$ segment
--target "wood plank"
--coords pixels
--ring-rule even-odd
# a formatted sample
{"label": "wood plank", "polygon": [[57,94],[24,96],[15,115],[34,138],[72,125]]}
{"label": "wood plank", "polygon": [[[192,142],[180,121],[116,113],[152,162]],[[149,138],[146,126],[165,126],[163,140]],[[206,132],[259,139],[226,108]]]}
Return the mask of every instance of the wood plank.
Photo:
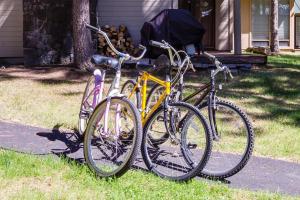
{"label": "wood plank", "polygon": [[[224,64],[260,64],[262,65],[267,63],[267,56],[259,55],[242,55],[224,54],[216,54],[215,56]],[[198,56],[192,59],[194,63],[211,64],[211,63],[206,57],[202,56]]]}
{"label": "wood plank", "polygon": [[4,48],[6,49],[1,49],[0,47],[0,57],[23,57],[23,48],[9,47]]}

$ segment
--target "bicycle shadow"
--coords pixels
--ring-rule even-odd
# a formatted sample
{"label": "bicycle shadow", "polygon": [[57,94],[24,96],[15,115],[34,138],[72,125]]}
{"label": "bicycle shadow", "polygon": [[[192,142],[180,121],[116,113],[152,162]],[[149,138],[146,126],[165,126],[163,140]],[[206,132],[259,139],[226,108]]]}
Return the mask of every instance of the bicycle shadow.
{"label": "bicycle shadow", "polygon": [[[66,132],[59,130],[62,125],[58,124],[52,128],[51,132],[40,132],[35,135],[46,138],[51,143],[56,143],[55,148],[51,148],[51,153],[65,160],[70,163],[75,163],[81,165],[85,163],[85,160],[83,154],[83,149],[82,138],[80,138],[76,130],[73,132]],[[132,169],[145,172],[146,173],[153,173],[148,170],[146,166],[140,153],[139,153],[132,167]],[[200,175],[196,178],[198,178],[210,181],[215,181],[220,182],[226,184],[230,184],[231,182],[225,179],[219,180],[221,179],[211,179]],[[178,172],[184,172],[185,167],[181,166],[177,164],[173,163],[174,164],[167,166],[172,170],[178,170]],[[163,166],[164,161],[157,161],[156,165],[158,164]]]}
{"label": "bicycle shadow", "polygon": [[68,132],[60,131],[61,124],[58,124],[53,127],[51,132],[40,132],[35,135],[49,139],[49,143],[55,143],[54,148],[50,149],[51,153],[61,158],[74,162],[78,164],[83,164],[84,162],[83,151],[83,147],[82,140],[79,136],[76,130],[73,132]]}

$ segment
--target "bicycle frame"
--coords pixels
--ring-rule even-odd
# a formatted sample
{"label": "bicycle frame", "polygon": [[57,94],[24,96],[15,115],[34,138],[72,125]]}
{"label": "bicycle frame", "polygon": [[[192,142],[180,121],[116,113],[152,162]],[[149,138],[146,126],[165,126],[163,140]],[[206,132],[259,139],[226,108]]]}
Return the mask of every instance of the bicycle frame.
{"label": "bicycle frame", "polygon": [[[205,84],[198,89],[198,90],[182,100],[185,102],[191,99],[197,95],[201,93],[202,93],[195,103],[193,104],[198,107],[208,95],[208,115],[210,123],[211,131],[212,129],[213,139],[215,140],[219,138],[218,136],[218,132],[217,130],[215,117],[214,110],[216,106],[215,104],[216,100],[215,78],[215,72],[216,71],[212,70],[211,75],[210,82]],[[181,82],[180,81],[179,88],[180,94],[182,94],[183,86]]]}
{"label": "bicycle frame", "polygon": [[[101,102],[107,101],[106,107],[104,113],[99,117],[98,121],[100,121],[104,116],[104,136],[108,137],[109,136],[108,129],[108,118],[111,101],[112,96],[121,96],[119,88],[121,75],[121,64],[123,60],[121,59],[119,62],[119,66],[112,84],[108,92],[107,97],[103,99],[104,85],[105,78],[106,74],[106,70],[96,70],[93,75],[95,79],[94,89],[89,93],[83,102],[85,104],[89,104],[88,99],[93,95],[92,109],[94,110]],[[117,106],[117,110],[115,118],[116,126],[116,137],[118,137],[120,133],[119,134],[119,129],[121,126],[121,119],[120,121],[121,111],[120,106]]]}
{"label": "bicycle frame", "polygon": [[[131,98],[135,93],[140,91],[140,88],[142,88],[141,91],[142,103],[138,102],[138,108],[140,109],[142,118],[142,123],[144,126],[148,119],[161,105],[170,94],[171,92],[171,84],[169,80],[165,81],[160,80],[160,79],[153,76],[146,72],[143,72],[142,75],[137,78],[137,83],[131,92],[128,98]],[[146,110],[147,92],[148,84],[147,86],[148,81],[151,81],[160,85],[164,87],[165,89],[163,93],[159,98],[159,99],[152,108],[148,111]]]}

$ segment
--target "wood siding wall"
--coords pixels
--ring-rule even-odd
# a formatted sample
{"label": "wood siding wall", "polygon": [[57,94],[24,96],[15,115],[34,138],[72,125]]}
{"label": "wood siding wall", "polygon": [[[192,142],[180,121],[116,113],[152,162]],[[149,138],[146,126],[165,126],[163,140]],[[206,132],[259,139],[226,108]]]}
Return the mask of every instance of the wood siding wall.
{"label": "wood siding wall", "polygon": [[127,26],[132,37],[135,43],[140,43],[140,30],[144,22],[148,21],[156,15],[161,11],[165,9],[172,8],[178,8],[178,0],[100,0],[98,3],[99,21],[100,25],[113,25],[117,26],[123,24]]}
{"label": "wood siding wall", "polygon": [[23,57],[23,1],[21,0],[0,0],[0,57]]}

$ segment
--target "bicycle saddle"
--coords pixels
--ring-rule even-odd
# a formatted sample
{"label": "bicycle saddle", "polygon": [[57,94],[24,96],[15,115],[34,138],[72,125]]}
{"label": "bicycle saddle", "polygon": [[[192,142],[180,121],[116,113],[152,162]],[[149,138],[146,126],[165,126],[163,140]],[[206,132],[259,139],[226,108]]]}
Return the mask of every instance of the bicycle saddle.
{"label": "bicycle saddle", "polygon": [[136,67],[138,71],[142,71],[151,72],[155,70],[156,66],[151,64],[141,63],[138,62],[136,66]]}
{"label": "bicycle saddle", "polygon": [[138,71],[156,72],[161,72],[163,70],[169,70],[169,69],[171,65],[169,60],[167,56],[165,55],[160,55],[154,62],[154,64],[137,63],[136,67]]}
{"label": "bicycle saddle", "polygon": [[103,56],[101,55],[95,54],[97,55],[93,55],[91,59],[91,62],[96,65],[103,67],[107,67],[112,68],[116,70],[118,69],[119,61],[117,59]]}

